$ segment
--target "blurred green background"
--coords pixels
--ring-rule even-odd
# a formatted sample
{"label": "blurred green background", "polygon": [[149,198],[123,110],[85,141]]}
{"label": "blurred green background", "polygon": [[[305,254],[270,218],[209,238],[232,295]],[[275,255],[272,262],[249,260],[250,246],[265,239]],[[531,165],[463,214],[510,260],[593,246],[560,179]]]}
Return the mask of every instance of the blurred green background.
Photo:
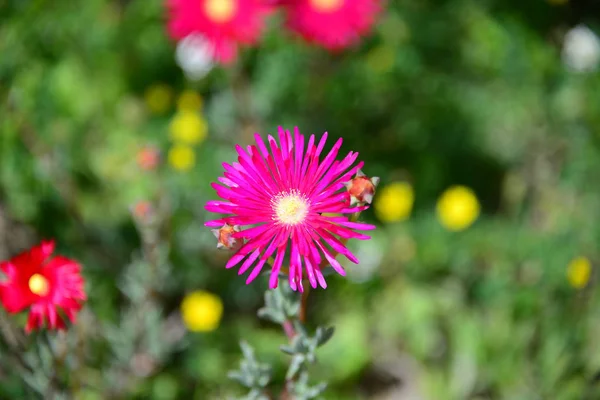
{"label": "blurred green background", "polygon": [[[600,8],[595,1],[405,0],[389,1],[374,30],[359,46],[335,54],[301,43],[282,30],[279,14],[272,17],[261,46],[243,51],[237,64],[229,68],[216,67],[200,80],[189,80],[175,61],[176,44],[167,37],[163,4],[158,0],[84,1],[0,0],[0,259],[7,259],[42,238],[56,238],[59,252],[83,262],[89,299],[77,325],[59,339],[79,350],[64,356],[75,398],[222,399],[242,391],[226,377],[242,356],[237,343],[242,337],[256,347],[257,358],[273,364],[280,385],[289,359],[277,349],[286,339],[279,327],[256,318],[267,282],[264,278],[247,287],[235,271],[223,268],[229,254],[217,252],[203,204],[216,196],[210,185],[221,173],[221,163],[234,160],[234,143],[250,144],[253,132],[274,133],[278,126],[344,138],[343,151],[358,150],[368,175],[381,177],[379,201],[361,217],[379,226],[370,242],[349,242],[362,264],[348,266],[348,279],[331,275],[328,289],[315,291],[309,296],[308,325],[334,324],[337,334],[321,350],[311,378],[330,382],[326,399],[599,399],[600,395],[600,300],[596,288],[600,233],[600,75],[597,71]],[[179,313],[183,296],[198,289],[219,296],[224,306],[221,322],[200,332],[187,331]],[[478,200],[468,211],[447,211],[455,205],[436,205],[445,190],[454,185],[469,187]],[[20,377],[5,366],[0,371],[0,398],[28,398]],[[456,230],[443,223],[443,212],[458,212]]]}

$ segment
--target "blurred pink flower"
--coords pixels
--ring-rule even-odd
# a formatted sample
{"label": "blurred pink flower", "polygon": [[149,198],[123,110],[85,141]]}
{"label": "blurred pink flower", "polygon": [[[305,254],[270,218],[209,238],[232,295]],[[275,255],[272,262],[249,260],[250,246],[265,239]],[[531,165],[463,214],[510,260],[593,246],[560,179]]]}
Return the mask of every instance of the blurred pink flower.
{"label": "blurred pink flower", "polygon": [[302,291],[303,268],[313,288],[327,286],[321,270],[323,258],[341,275],[345,275],[344,269],[334,257],[338,253],[345,255],[351,261],[357,264],[358,260],[345,246],[345,240],[353,238],[364,240],[371,238],[354,230],[373,230],[376,226],[351,221],[347,216],[330,214],[350,214],[362,211],[369,206],[351,207],[345,186],[363,165],[363,161],[352,167],[359,154],[351,151],[342,161],[335,160],[342,143],[341,137],[335,144],[332,149],[321,161],[319,157],[325,145],[327,133],[316,144],[314,135],[310,136],[305,148],[305,138],[296,128],[293,135],[279,127],[279,144],[270,134],[268,138],[269,150],[259,134],[255,134],[256,145],[249,146],[245,149],[237,145],[238,161],[231,164],[224,163],[225,175],[217,179],[224,185],[212,184],[218,195],[225,200],[209,201],[205,207],[210,212],[231,214],[223,218],[206,222],[208,227],[239,226],[244,228],[232,234],[233,238],[245,239],[245,243],[226,264],[226,268],[231,268],[243,261],[238,273],[242,274],[255,264],[246,281],[247,285],[256,278],[269,258],[275,253],[269,284],[272,289],[278,286],[278,273],[282,270],[285,254],[289,256],[289,281],[292,289]]}
{"label": "blurred pink flower", "polygon": [[144,170],[149,171],[154,170],[158,165],[160,161],[160,151],[156,147],[148,145],[139,150],[136,156],[136,160],[139,167]]}
{"label": "blurred pink flower", "polygon": [[258,40],[264,25],[264,18],[272,8],[263,1],[259,0],[166,0],[169,11],[169,19],[168,28],[171,36],[175,39],[179,40],[191,35],[202,35],[210,45],[214,60],[223,64],[228,64],[236,59],[237,47],[239,43],[248,45],[255,44]]}
{"label": "blurred pink flower", "polygon": [[296,0],[294,1],[283,1],[287,9],[287,26],[310,42],[318,43],[330,50],[338,50],[356,43],[361,37],[369,32],[381,8],[381,0]]}
{"label": "blurred pink flower", "polygon": [[147,223],[153,215],[155,210],[151,202],[146,200],[140,200],[131,206],[131,212],[134,217],[138,220],[143,223]]}

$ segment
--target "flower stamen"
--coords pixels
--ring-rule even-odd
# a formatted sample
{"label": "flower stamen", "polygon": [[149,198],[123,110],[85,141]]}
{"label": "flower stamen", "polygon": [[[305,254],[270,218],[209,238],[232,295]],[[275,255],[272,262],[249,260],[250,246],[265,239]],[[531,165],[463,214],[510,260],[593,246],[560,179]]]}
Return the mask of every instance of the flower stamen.
{"label": "flower stamen", "polygon": [[338,10],[343,4],[344,0],[310,0],[310,3],[317,11],[325,13],[330,13]]}
{"label": "flower stamen", "polygon": [[222,23],[230,21],[233,17],[236,11],[237,7],[237,0],[204,0],[204,9],[206,14],[213,22]]}
{"label": "flower stamen", "polygon": [[28,285],[31,292],[39,296],[44,296],[48,294],[49,290],[49,283],[47,279],[42,274],[35,273],[29,278]]}
{"label": "flower stamen", "polygon": [[292,190],[288,192],[282,192],[275,196],[271,201],[275,215],[274,214],[274,219],[279,223],[287,225],[295,225],[304,221],[308,213],[309,207],[308,199],[297,190]]}

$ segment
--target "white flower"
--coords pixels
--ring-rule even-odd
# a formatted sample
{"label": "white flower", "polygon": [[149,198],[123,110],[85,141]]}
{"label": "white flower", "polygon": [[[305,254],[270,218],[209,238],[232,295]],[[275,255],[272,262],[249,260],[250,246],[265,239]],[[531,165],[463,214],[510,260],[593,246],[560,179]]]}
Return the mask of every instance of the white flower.
{"label": "white flower", "polygon": [[588,72],[596,70],[600,61],[600,40],[593,31],[583,25],[579,25],[570,30],[565,36],[562,54],[563,62],[572,70],[576,72]]}
{"label": "white flower", "polygon": [[184,38],[178,43],[175,57],[177,64],[181,67],[188,79],[193,80],[198,80],[204,77],[213,68],[214,62],[213,56],[214,49],[210,42],[205,39],[202,35],[193,34]]}

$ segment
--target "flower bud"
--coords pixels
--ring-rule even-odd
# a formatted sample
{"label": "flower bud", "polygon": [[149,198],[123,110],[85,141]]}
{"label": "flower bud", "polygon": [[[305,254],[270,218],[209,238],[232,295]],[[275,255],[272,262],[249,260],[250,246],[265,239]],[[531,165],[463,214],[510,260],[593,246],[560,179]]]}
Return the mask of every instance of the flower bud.
{"label": "flower bud", "polygon": [[136,160],[139,167],[144,170],[148,171],[153,170],[157,167],[160,161],[160,153],[158,149],[152,146],[146,146],[140,150],[137,154]]}
{"label": "flower bud", "polygon": [[134,217],[139,221],[143,223],[148,223],[153,216],[155,211],[153,206],[151,202],[146,200],[140,200],[131,207],[131,212]]}
{"label": "flower bud", "polygon": [[375,193],[376,187],[380,180],[380,177],[367,177],[360,169],[353,179],[346,183],[346,187],[350,196],[350,204],[353,206],[358,203],[362,203],[371,204],[373,197]]}
{"label": "flower bud", "polygon": [[213,234],[214,234],[218,241],[217,246],[218,249],[226,249],[236,251],[240,249],[244,241],[233,237],[233,234],[240,231],[240,227],[236,225],[232,226],[228,224],[224,224],[221,228],[212,230]]}

